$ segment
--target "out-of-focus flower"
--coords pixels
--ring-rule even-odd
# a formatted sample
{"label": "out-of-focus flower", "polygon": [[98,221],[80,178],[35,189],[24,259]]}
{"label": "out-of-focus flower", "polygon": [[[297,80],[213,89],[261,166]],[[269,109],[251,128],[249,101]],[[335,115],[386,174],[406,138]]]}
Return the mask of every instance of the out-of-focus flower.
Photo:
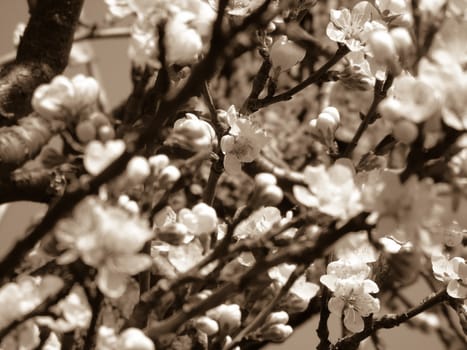
{"label": "out-of-focus flower", "polygon": [[54,78],[49,84],[40,85],[35,91],[31,103],[34,110],[44,117],[51,118],[78,118],[80,114],[91,113],[96,107],[99,91],[99,85],[95,79],[91,77],[87,77],[83,75],[78,75],[71,79],[61,75]]}
{"label": "out-of-focus flower", "polygon": [[6,335],[3,339],[0,344],[0,349],[11,350],[15,349],[24,350],[34,350],[40,345],[41,341],[40,336],[40,332],[39,328],[32,319],[28,319],[28,320],[22,323]]}
{"label": "out-of-focus flower", "polygon": [[363,49],[369,33],[376,29],[385,29],[385,25],[378,21],[380,18],[378,11],[369,1],[361,1],[354,6],[351,10],[344,8],[341,10],[337,10],[331,9],[330,14],[330,23],[328,24],[326,32],[329,38],[334,41],[345,44],[351,51],[358,51]]}
{"label": "out-of-focus flower", "polygon": [[324,165],[312,166],[307,166],[304,171],[304,180],[308,184],[308,188],[297,185],[293,187],[293,192],[296,199],[302,204],[309,207],[315,207],[322,212],[329,215],[340,219],[346,221],[361,212],[362,208],[360,192],[356,185],[354,178],[355,171],[347,159],[341,159],[327,169]]}
{"label": "out-of-focus flower", "polygon": [[88,197],[75,208],[72,216],[61,220],[57,225],[54,232],[61,247],[69,249],[58,259],[62,263],[68,263],[80,257],[87,264],[98,269],[97,282],[99,288],[107,297],[117,298],[124,294],[130,276],[138,273],[150,267],[152,262],[148,255],[139,253],[145,244],[153,235],[146,222],[131,214],[119,207],[108,206],[94,197]]}
{"label": "out-of-focus flower", "polygon": [[221,149],[224,154],[224,167],[227,172],[234,175],[241,173],[241,162],[253,162],[258,156],[263,146],[268,142],[268,138],[263,130],[255,126],[252,121],[246,118],[240,118],[238,117],[234,106],[231,106],[225,115],[230,128],[228,134],[223,136],[221,140]]}
{"label": "out-of-focus flower", "polygon": [[46,316],[37,318],[37,323],[41,325],[46,325],[55,331],[61,333],[70,332],[78,328],[83,329],[87,328],[92,317],[92,313],[84,292],[81,287],[74,287],[67,297],[58,303],[57,308],[62,316],[61,318],[55,319]]}
{"label": "out-of-focus flower", "polygon": [[424,81],[405,75],[397,77],[394,81],[394,89],[392,97],[388,97],[380,103],[378,110],[384,118],[391,120],[397,120],[403,118],[417,124],[423,122],[436,115],[441,107],[439,98],[435,94],[432,87]]}
{"label": "out-of-focus flower", "polygon": [[328,303],[328,307],[331,312],[340,316],[344,312],[344,324],[347,329],[353,332],[359,332],[363,330],[364,326],[364,322],[362,318],[379,311],[380,304],[378,299],[370,295],[379,291],[379,289],[375,282],[369,279],[368,277],[371,270],[365,262],[339,260],[330,263],[327,268],[327,274],[320,277],[320,281],[334,293]]}
{"label": "out-of-focus flower", "polygon": [[[317,284],[307,281],[305,275],[301,275],[294,283],[290,289],[286,300],[282,305],[283,308],[290,312],[301,312],[305,310],[311,299],[315,297],[319,290],[319,286]],[[284,286],[296,267],[296,265],[284,263],[267,270],[269,277],[277,283],[279,287]]]}
{"label": "out-of-focus flower", "polygon": [[169,65],[174,64],[185,65],[194,63],[203,51],[211,33],[211,26],[216,16],[215,12],[206,2],[199,0],[177,0],[170,2],[133,1],[132,9],[139,15],[133,27],[129,53],[130,57],[137,65],[149,64],[159,68],[158,32],[157,27],[160,23],[165,22],[165,34],[166,60]]}
{"label": "out-of-focus flower", "polygon": [[391,235],[403,242],[409,240],[416,239],[425,219],[429,219],[433,212],[433,204],[436,199],[436,189],[431,181],[426,179],[420,180],[415,176],[410,177],[407,181],[401,183],[399,175],[389,171],[385,171],[380,175],[380,180],[365,187],[364,192],[368,191],[373,199],[366,195],[367,202],[365,202],[365,206],[368,210],[373,212],[367,220],[371,223],[376,223],[376,232],[383,236],[386,235]]}
{"label": "out-of-focus flower", "polygon": [[452,298],[467,299],[467,262],[462,257],[455,257],[449,260],[443,255],[432,255],[432,265],[435,278],[447,284],[447,292]]}
{"label": "out-of-focus flower", "polygon": [[104,143],[95,140],[88,143],[86,147],[83,161],[85,169],[92,175],[97,175],[116,159],[124,152],[125,148],[125,142],[122,140],[111,140]]}
{"label": "out-of-focus flower", "polygon": [[457,64],[439,64],[433,63],[426,59],[421,59],[419,66],[419,75],[421,79],[434,88],[434,90],[441,101],[441,110],[443,121],[449,126],[457,130],[467,130],[467,72],[463,71],[461,66]]}
{"label": "out-of-focus flower", "polygon": [[20,277],[17,282],[11,282],[4,285],[0,290],[0,309],[2,310],[0,318],[0,329],[2,329],[22,316],[32,311],[48,297],[56,293],[63,285],[63,281],[58,277],[50,275],[47,275],[43,277],[32,277],[28,276]]}
{"label": "out-of-focus flower", "polygon": [[195,115],[191,113],[186,113],[186,116],[177,120],[174,124],[173,131],[169,142],[173,141],[185,148],[196,151],[209,150],[217,141],[216,133],[209,123],[200,119]]}

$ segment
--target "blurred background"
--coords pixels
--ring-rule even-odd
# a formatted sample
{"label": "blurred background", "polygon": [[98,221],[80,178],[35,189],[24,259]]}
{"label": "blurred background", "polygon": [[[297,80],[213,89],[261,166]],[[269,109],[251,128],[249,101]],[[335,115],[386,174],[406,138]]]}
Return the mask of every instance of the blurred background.
{"label": "blurred background", "polygon": [[[130,91],[130,65],[127,55],[128,39],[93,40],[91,43],[101,82],[107,94],[110,104],[114,106],[124,100]],[[34,218],[46,210],[46,206],[34,203],[24,202],[16,202],[1,208],[5,210],[4,214],[0,219],[0,256],[4,255],[9,249],[23,234]],[[29,16],[26,0],[0,0],[0,61],[9,57],[14,53],[13,33],[20,22],[26,23]],[[442,349],[441,343],[436,336],[427,335],[403,325],[396,329],[379,331],[386,350],[403,349],[418,349],[431,350]],[[267,350],[279,350],[286,349],[307,350],[315,348],[318,342],[316,334],[317,318],[298,328],[285,344],[268,346]],[[84,19],[86,23],[101,23],[105,15],[105,5],[103,0],[89,0],[85,2]],[[415,304],[425,296],[426,290],[425,286],[419,283],[406,294]],[[71,67],[64,73],[71,76],[86,71],[81,68]],[[330,323],[334,333],[340,333],[339,320],[331,318]],[[362,349],[374,349],[373,344],[369,341],[362,345]]]}

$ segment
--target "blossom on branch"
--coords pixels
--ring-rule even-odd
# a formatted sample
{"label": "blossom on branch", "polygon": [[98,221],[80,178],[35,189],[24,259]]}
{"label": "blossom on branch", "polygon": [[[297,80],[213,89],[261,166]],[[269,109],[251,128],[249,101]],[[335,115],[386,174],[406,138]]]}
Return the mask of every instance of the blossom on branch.
{"label": "blossom on branch", "polygon": [[435,278],[442,282],[447,283],[447,291],[448,295],[454,298],[465,299],[467,298],[467,262],[462,257],[455,257],[449,260],[443,255],[433,255],[431,260]]}
{"label": "blossom on branch", "polygon": [[149,255],[139,253],[147,241],[152,238],[153,234],[145,221],[130,214],[122,208],[108,205],[102,202],[95,197],[88,197],[75,208],[71,217],[65,218],[60,221],[54,231],[60,246],[66,250],[58,260],[64,264],[80,258],[87,264],[97,269],[98,273],[96,279],[97,284],[102,293],[111,298],[117,298],[123,295],[126,289],[129,277],[143,271],[151,266],[152,261]]}
{"label": "blossom on branch", "polygon": [[362,317],[366,317],[379,311],[380,307],[379,299],[375,298],[370,294],[377,293],[379,289],[376,283],[368,278],[371,271],[370,267],[364,262],[353,261],[349,261],[341,259],[330,263],[327,268],[327,274],[321,276],[320,281],[334,293],[328,303],[328,307],[331,312],[340,316],[344,312],[344,324],[347,329],[352,332],[361,332],[364,328],[364,322]]}
{"label": "blossom on branch", "polygon": [[307,166],[304,171],[304,180],[308,184],[308,188],[298,185],[293,186],[293,192],[296,199],[302,204],[308,207],[316,207],[319,211],[323,213],[339,219],[345,222],[362,211],[361,194],[355,182],[354,175],[355,171],[349,159],[341,159],[327,169],[324,165],[312,166]]}
{"label": "blossom on branch", "polygon": [[248,118],[238,116],[234,106],[231,106],[225,114],[226,119],[230,127],[228,134],[223,136],[221,140],[221,149],[224,154],[224,167],[227,173],[232,174],[237,174],[241,173],[241,163],[248,163],[253,161],[258,157],[261,150],[266,144],[268,142],[268,138],[263,130],[254,125],[254,123]]}

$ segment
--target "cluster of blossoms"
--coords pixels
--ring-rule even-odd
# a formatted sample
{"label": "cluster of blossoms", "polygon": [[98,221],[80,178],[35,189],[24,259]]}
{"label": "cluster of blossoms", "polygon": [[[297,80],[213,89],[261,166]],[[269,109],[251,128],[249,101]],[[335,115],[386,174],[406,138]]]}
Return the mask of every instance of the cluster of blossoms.
{"label": "cluster of blossoms", "polygon": [[148,64],[159,69],[159,27],[163,24],[164,42],[166,55],[165,60],[170,65],[175,64],[180,66],[189,65],[196,62],[205,49],[204,43],[208,42],[211,34],[212,24],[215,18],[215,11],[206,2],[199,0],[179,0],[175,1],[157,0],[148,1],[144,0],[106,0],[110,11],[114,16],[123,17],[132,14],[137,14],[132,30],[132,39],[129,50],[129,54],[132,61],[141,66]]}
{"label": "cluster of blossoms", "polygon": [[104,142],[115,138],[115,132],[109,118],[98,110],[98,104],[100,89],[98,82],[92,77],[87,77],[80,74],[70,79],[67,77],[60,75],[54,78],[50,83],[41,85],[35,91],[31,103],[34,110],[43,117],[54,120],[59,120],[64,122],[68,128],[80,143],[85,144],[93,140],[98,139]]}

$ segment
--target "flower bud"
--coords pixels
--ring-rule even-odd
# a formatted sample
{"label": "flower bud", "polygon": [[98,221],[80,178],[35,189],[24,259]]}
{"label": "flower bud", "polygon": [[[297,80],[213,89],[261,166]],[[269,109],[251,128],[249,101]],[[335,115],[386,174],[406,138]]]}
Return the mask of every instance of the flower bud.
{"label": "flower bud", "polygon": [[101,112],[98,111],[93,113],[88,117],[90,121],[94,124],[97,129],[101,127],[106,125],[110,125],[110,122],[107,116]]}
{"label": "flower bud", "polygon": [[265,326],[263,327],[267,327],[276,324],[287,324],[289,320],[289,315],[287,312],[283,311],[277,311],[279,312],[274,312],[268,315],[268,316],[265,321]]}
{"label": "flower bud", "polygon": [[96,134],[97,134],[95,125],[90,121],[88,120],[84,120],[86,121],[79,122],[75,129],[76,136],[80,142],[85,143],[87,143],[96,138]]}
{"label": "flower bud", "polygon": [[167,185],[170,185],[174,183],[179,179],[181,175],[180,171],[177,167],[172,165],[169,165],[164,168],[161,171],[159,176],[159,180],[161,187],[163,187]]}
{"label": "flower bud", "polygon": [[266,187],[269,185],[275,185],[277,184],[277,180],[275,176],[273,174],[269,173],[259,173],[254,177],[255,185],[258,187]]}
{"label": "flower bud", "polygon": [[279,323],[271,326],[266,329],[262,332],[262,338],[269,341],[279,343],[284,341],[293,333],[293,329],[291,326]]}
{"label": "flower bud", "polygon": [[120,334],[117,344],[116,348],[123,350],[155,350],[155,347],[153,343],[140,329],[134,328],[128,328]]}
{"label": "flower bud", "polygon": [[279,186],[275,185],[269,185],[259,191],[258,200],[260,206],[274,206],[279,204],[283,199],[284,194],[282,190]]}
{"label": "flower bud", "polygon": [[392,133],[395,139],[405,144],[410,144],[415,141],[418,135],[418,129],[416,125],[412,122],[405,119],[400,119],[402,120],[397,121],[393,128],[393,132]]}
{"label": "flower bud", "polygon": [[156,174],[160,173],[162,169],[163,169],[169,165],[170,161],[168,157],[164,154],[158,154],[160,155],[155,155],[150,157],[148,160],[153,172]]}
{"label": "flower bud", "polygon": [[208,205],[204,203],[200,203],[196,205],[192,208],[193,215],[195,213],[198,223],[198,229],[199,233],[208,233],[212,232],[216,229],[218,220],[217,215],[215,209]]}
{"label": "flower bud", "polygon": [[370,35],[368,40],[368,44],[373,54],[376,61],[381,64],[390,64],[395,62],[396,54],[396,48],[392,38],[390,34],[385,30],[374,30]]}
{"label": "flower bud", "polygon": [[202,317],[198,317],[195,321],[195,327],[209,336],[211,336],[215,334],[219,331],[219,326],[217,322],[211,318],[206,316],[200,316]]}
{"label": "flower bud", "polygon": [[166,58],[168,62],[172,64],[185,65],[194,63],[197,59],[203,48],[203,43],[201,38],[197,31],[187,25],[184,12],[179,12],[170,20],[168,22],[165,28],[165,42],[167,53]]}
{"label": "flower bud", "polygon": [[98,131],[98,135],[99,139],[103,142],[106,142],[115,138],[115,132],[114,128],[110,125],[103,125],[99,127]]}
{"label": "flower bud", "polygon": [[305,57],[306,51],[292,41],[288,40],[287,36],[283,35],[271,46],[270,53],[270,57],[273,67],[280,67],[280,70],[283,71],[289,70],[290,68],[300,62]]}
{"label": "flower bud", "polygon": [[336,108],[332,106],[328,106],[323,109],[320,114],[326,113],[327,114],[331,115],[334,119],[337,125],[338,124],[340,123],[340,116],[339,112]]}
{"label": "flower bud", "polygon": [[138,214],[140,211],[139,206],[136,201],[132,200],[129,200],[124,207],[127,211],[133,214]]}
{"label": "flower bud", "polygon": [[402,27],[396,27],[389,32],[395,46],[395,48],[401,62],[406,66],[410,64],[410,59],[414,53],[414,44],[412,40],[411,36],[407,29]]}
{"label": "flower bud", "polygon": [[126,170],[126,175],[131,182],[137,184],[143,183],[150,174],[150,167],[147,159],[141,156],[135,156],[128,162]]}
{"label": "flower bud", "polygon": [[88,77],[81,74],[74,76],[71,81],[74,87],[74,99],[73,103],[75,108],[74,109],[74,113],[79,113],[84,107],[89,106],[94,106],[97,102],[99,94],[99,85],[97,81],[92,77]]}
{"label": "flower bud", "polygon": [[400,118],[401,116],[401,110],[402,106],[400,101],[392,97],[386,97],[378,106],[378,111],[381,115],[384,118],[390,120],[396,120]]}
{"label": "flower bud", "polygon": [[207,316],[215,320],[219,323],[220,328],[223,332],[228,334],[239,327],[240,327],[241,323],[241,311],[239,305],[235,304],[222,304],[215,308],[210,310],[206,314]]}

